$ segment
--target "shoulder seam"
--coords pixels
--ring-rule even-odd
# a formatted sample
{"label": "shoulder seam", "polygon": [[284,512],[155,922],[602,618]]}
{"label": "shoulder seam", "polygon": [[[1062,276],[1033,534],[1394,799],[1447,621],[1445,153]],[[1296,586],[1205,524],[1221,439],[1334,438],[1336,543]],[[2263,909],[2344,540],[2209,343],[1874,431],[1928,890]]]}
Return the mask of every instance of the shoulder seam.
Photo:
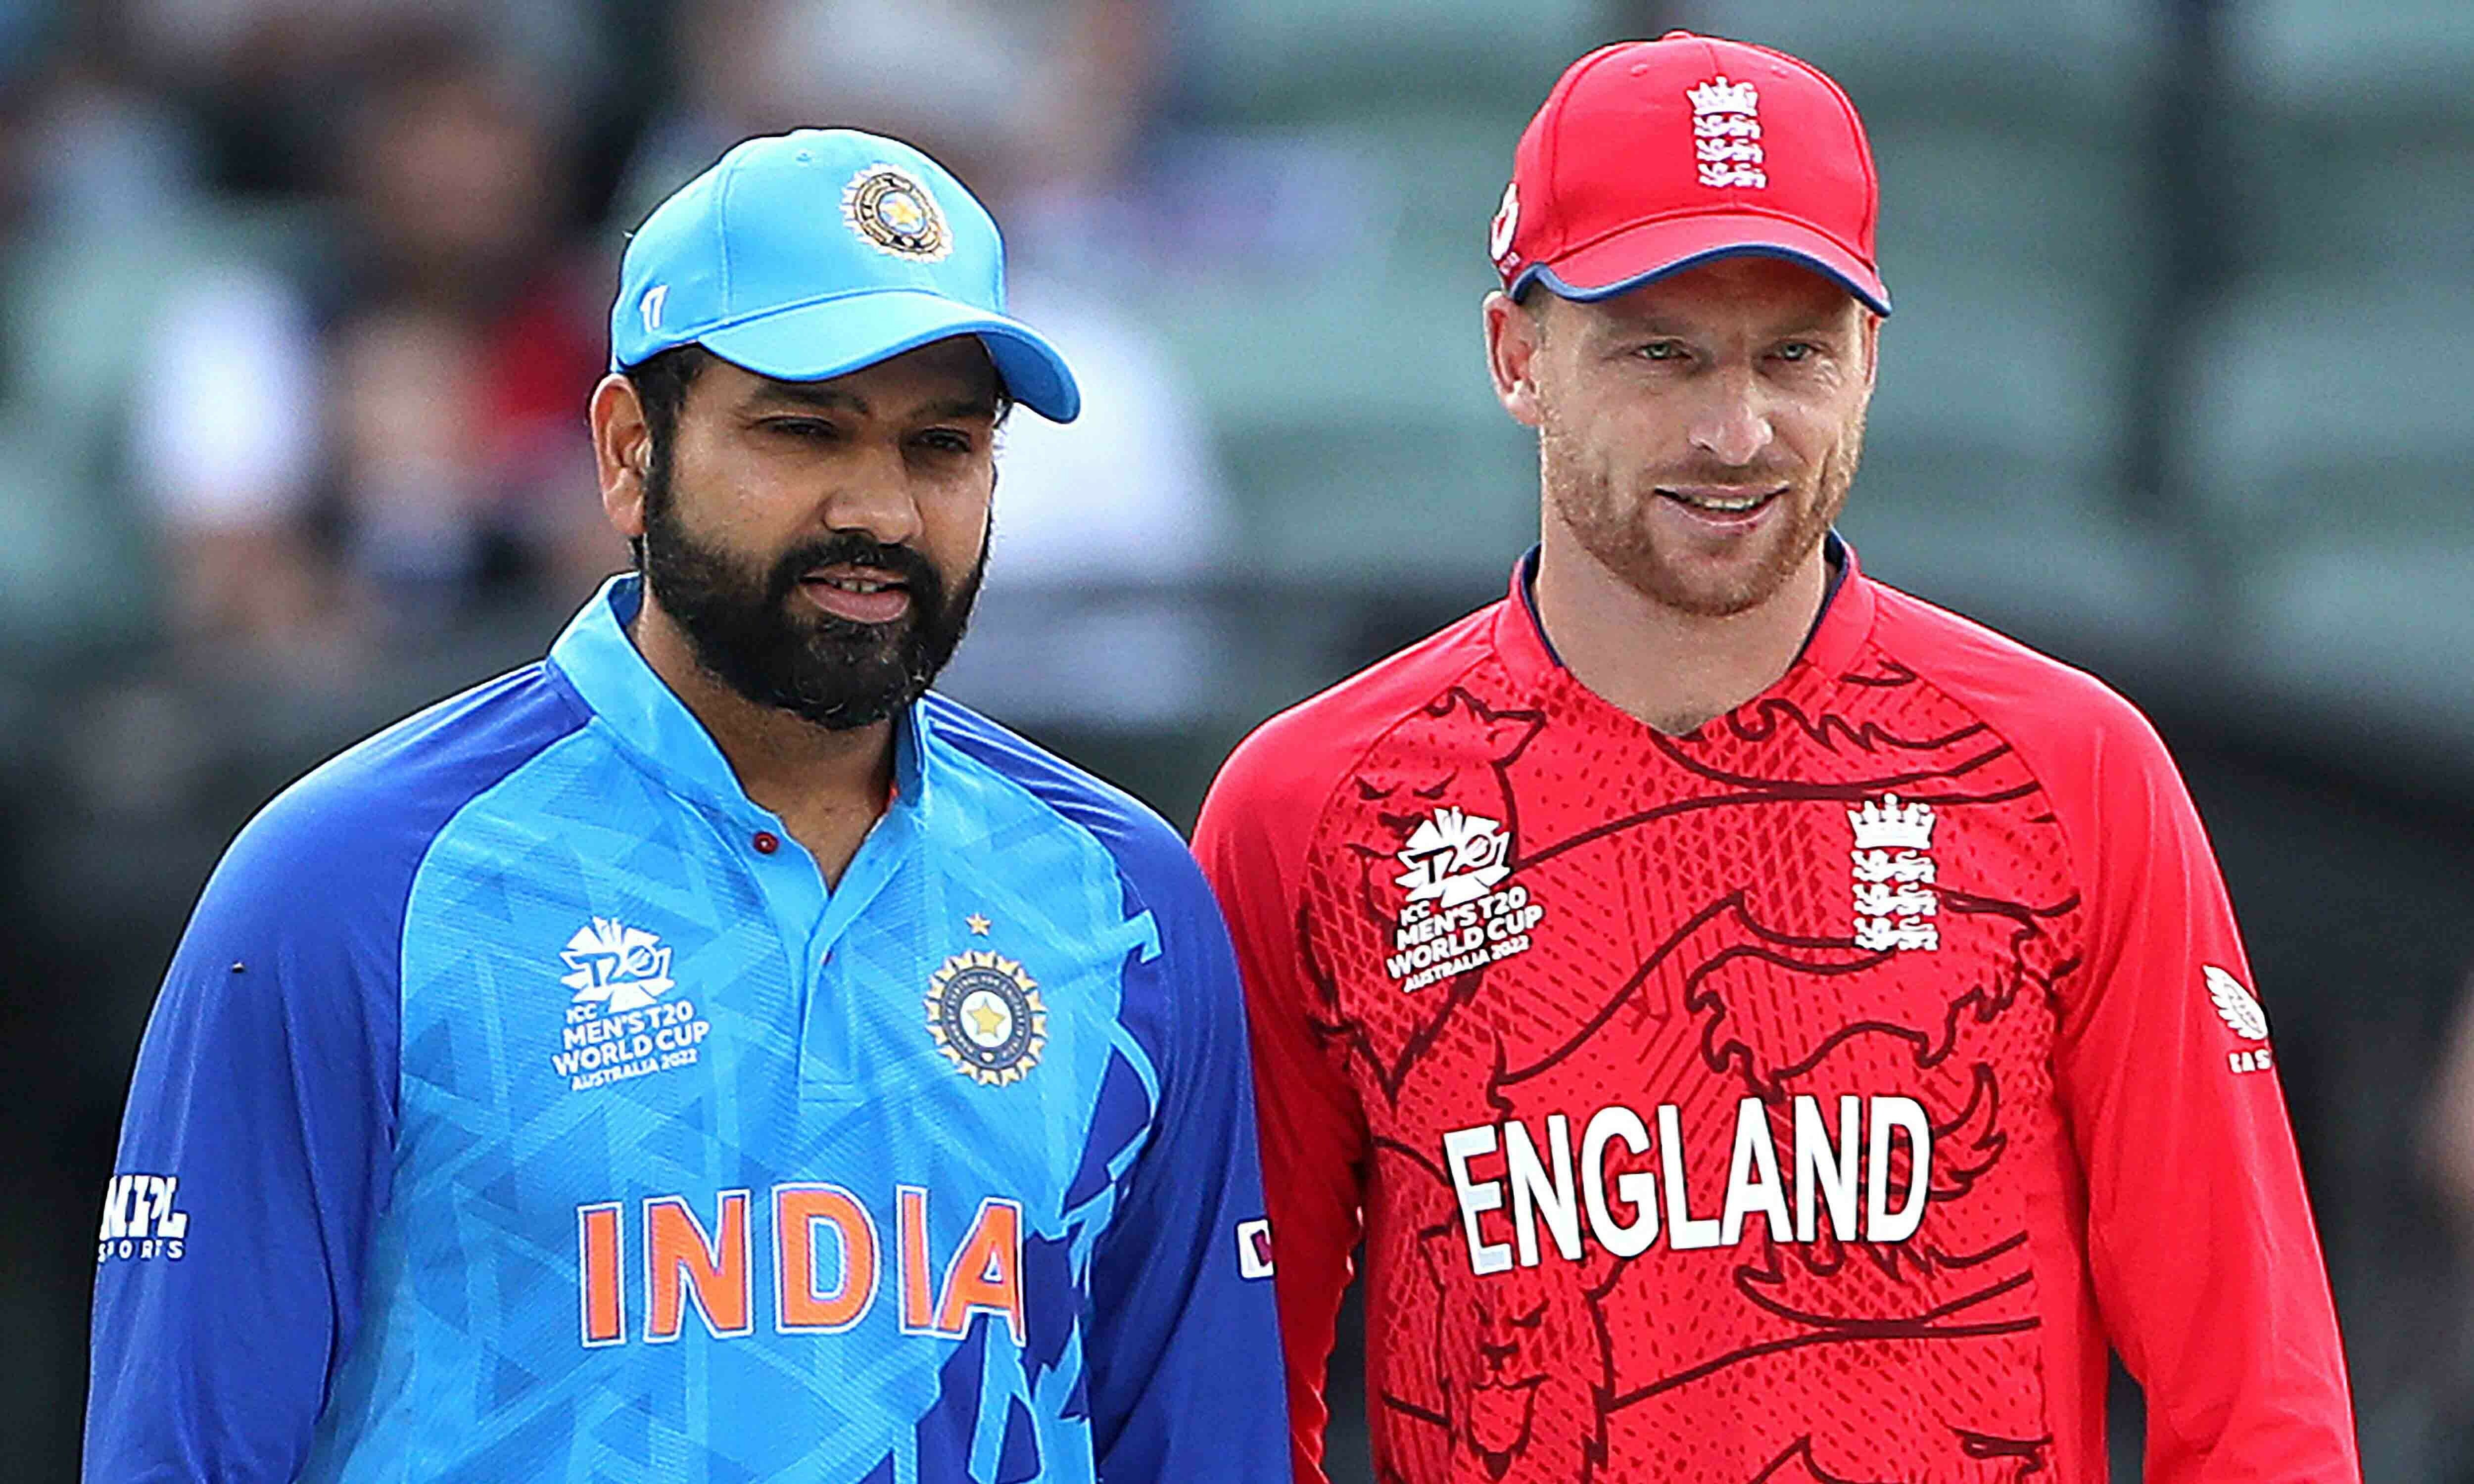
{"label": "shoulder seam", "polygon": [[392,957],[396,982],[397,1059],[396,1115],[390,1122],[390,1145],[400,1136],[400,1124],[403,1097],[404,1024],[403,997],[408,977],[405,961],[410,937],[412,901],[439,846],[455,825],[479,803],[545,757],[592,734],[597,717],[573,690],[561,683],[561,694],[575,715],[577,724],[533,750],[468,795],[428,832],[406,878],[402,917],[398,923]]}
{"label": "shoulder seam", "polygon": [[[1107,858],[1128,889],[1136,893],[1143,912],[1151,910],[1148,900],[1140,898],[1139,889],[1119,854],[1089,825],[1071,816],[1027,783],[999,767],[974,750],[957,742],[946,743],[964,757],[977,769],[1073,831]],[[1094,777],[1091,780],[1135,803],[1136,811],[1127,811],[1128,819],[1157,827],[1174,840],[1181,840],[1176,829],[1142,801]],[[1097,789],[1089,794],[1093,804],[1122,809],[1121,802]],[[1041,754],[1063,767],[1083,772],[1062,758],[1055,758],[1041,748]]]}
{"label": "shoulder seam", "polygon": [[1424,700],[1390,720],[1370,738],[1367,743],[1347,759],[1317,803],[1309,824],[1308,846],[1311,854],[1312,833],[1330,811],[1336,795],[1348,777],[1362,766],[1368,757],[1436,698],[1444,695],[1467,680],[1473,672],[1490,660],[1498,658],[1491,638],[1469,661],[1439,682]]}
{"label": "shoulder seam", "polygon": [[[1346,755],[1317,800],[1308,818],[1304,838],[1305,849],[1299,864],[1313,854],[1313,834],[1331,810],[1336,796],[1344,782],[1364,764],[1365,760],[1431,701],[1457,686],[1487,662],[1499,659],[1491,636],[1465,664],[1451,671],[1426,693],[1426,697],[1384,723],[1357,751]],[[1296,714],[1303,706],[1282,715]]]}

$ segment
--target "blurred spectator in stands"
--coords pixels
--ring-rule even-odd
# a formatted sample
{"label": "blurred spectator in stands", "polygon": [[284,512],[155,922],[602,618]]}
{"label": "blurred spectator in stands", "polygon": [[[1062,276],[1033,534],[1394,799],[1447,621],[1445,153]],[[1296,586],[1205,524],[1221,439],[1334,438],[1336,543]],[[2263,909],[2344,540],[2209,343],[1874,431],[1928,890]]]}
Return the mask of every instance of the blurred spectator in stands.
{"label": "blurred spectator in stands", "polygon": [[147,251],[198,200],[195,138],[184,120],[130,75],[109,0],[72,7],[15,7],[0,17],[0,648],[49,665],[137,640],[152,633],[151,585],[128,581],[144,560],[144,537],[116,480],[136,332],[167,274]]}
{"label": "blurred spectator in stands", "polygon": [[1213,700],[1226,644],[1214,615],[1197,609],[1192,589],[1217,572],[1230,521],[1208,438],[1184,377],[1149,332],[1109,299],[1107,236],[1147,121],[1160,31],[1157,0],[716,0],[682,14],[682,90],[672,111],[649,129],[621,197],[633,219],[743,136],[806,124],[857,126],[910,138],[947,163],[989,203],[1007,231],[1012,299],[1076,364],[1086,395],[1081,419],[1065,428],[1015,419],[1001,448],[995,553],[973,634],[939,686],[1007,720],[1030,726],[1148,727],[1186,720]]}
{"label": "blurred spectator in stands", "polygon": [[608,86],[610,28],[601,12],[628,9],[617,0],[81,0],[81,4],[113,6],[125,12],[131,55],[206,120],[214,141],[220,184],[249,193],[315,191],[324,184],[329,160],[323,148],[333,128],[336,86],[363,59],[373,37],[401,33],[407,25],[453,26],[488,55],[510,60],[572,108]]}
{"label": "blurred spectator in stands", "polygon": [[[48,47],[51,63],[32,87],[39,171],[35,194],[47,229],[56,232],[104,232],[144,227],[189,203],[199,187],[202,160],[193,126],[130,68],[122,8],[113,0],[87,0],[63,12]],[[10,50],[14,38],[0,33],[0,51]]]}
{"label": "blurred spectator in stands", "polygon": [[470,602],[548,590],[564,601],[624,557],[599,522],[578,413],[603,363],[605,267],[565,247],[559,127],[531,78],[453,30],[422,27],[374,35],[340,119],[334,229],[299,265],[237,264],[205,275],[175,298],[154,333],[133,432],[134,473],[161,515],[179,591],[178,625],[188,637],[230,636],[282,654],[400,634],[449,618]]}
{"label": "blurred spectator in stands", "polygon": [[702,0],[678,12],[679,95],[672,108],[647,130],[618,201],[618,215],[630,224],[741,137],[819,123],[888,129],[928,149],[982,196],[1001,185],[1007,198],[998,210],[1017,254],[1036,225],[1072,238],[1108,206],[1135,165],[1162,69],[1162,0]]}

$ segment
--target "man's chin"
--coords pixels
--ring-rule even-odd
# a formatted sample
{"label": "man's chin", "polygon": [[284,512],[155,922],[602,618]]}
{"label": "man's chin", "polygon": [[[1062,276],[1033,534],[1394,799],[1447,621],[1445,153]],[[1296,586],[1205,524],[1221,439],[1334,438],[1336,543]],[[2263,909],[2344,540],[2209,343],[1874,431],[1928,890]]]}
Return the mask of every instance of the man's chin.
{"label": "man's chin", "polygon": [[1788,586],[1799,569],[1818,549],[1827,525],[1769,532],[1757,548],[1713,558],[1698,553],[1675,554],[1655,548],[1635,549],[1621,564],[1609,563],[1629,586],[1661,607],[1694,618],[1720,619],[1734,617],[1761,608]]}
{"label": "man's chin", "polygon": [[828,730],[846,730],[874,725],[905,708],[927,689],[927,682],[913,676],[897,658],[888,658],[883,664],[860,665],[841,664],[823,671],[833,683],[793,683],[785,687],[774,704]]}

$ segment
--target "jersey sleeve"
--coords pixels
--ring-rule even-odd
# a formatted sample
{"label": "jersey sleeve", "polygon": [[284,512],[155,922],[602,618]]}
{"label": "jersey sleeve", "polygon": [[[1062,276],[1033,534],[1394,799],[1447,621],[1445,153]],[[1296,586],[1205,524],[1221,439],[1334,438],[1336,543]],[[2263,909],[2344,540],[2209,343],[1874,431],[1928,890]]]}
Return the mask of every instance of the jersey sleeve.
{"label": "jersey sleeve", "polygon": [[2093,718],[2092,765],[2053,797],[2091,896],[2089,956],[2074,991],[2065,982],[2056,1079],[2086,1182],[2089,1263],[2099,1311],[2112,1341],[2147,1400],[2147,1478],[2154,1484],[2360,1479],[2344,1367],[2325,1272],[2275,1072],[2267,1017],[2256,997],[2226,893],[2195,810],[2161,742],[2141,717],[2108,694],[2106,711]]}
{"label": "jersey sleeve", "polygon": [[1337,1318],[1361,1228],[1369,1133],[1354,1091],[1315,1033],[1319,982],[1306,958],[1299,913],[1309,835],[1322,790],[1290,750],[1282,722],[1274,722],[1239,748],[1213,785],[1197,827],[1195,849],[1227,916],[1247,993],[1268,1209],[1274,1239],[1275,1280],[1285,1347],[1294,1472],[1301,1484],[1321,1482],[1328,1412],[1325,1391]]}
{"label": "jersey sleeve", "polygon": [[388,925],[342,899],[352,885],[298,826],[301,813],[279,803],[242,833],[209,882],[179,947],[141,1044],[99,1236],[84,1476],[114,1484],[140,1479],[291,1480],[304,1460],[333,1373],[360,1323],[363,1256],[387,1196],[396,1101],[397,948]]}
{"label": "jersey sleeve", "polygon": [[1278,1475],[1286,1452],[1275,1309],[1271,1286],[1244,1014],[1227,934],[1210,895],[1174,834],[1162,825],[1160,867],[1150,872],[1142,905],[1152,913],[1159,950],[1128,973],[1128,1023],[1152,1055],[1159,1079],[1150,1136],[1124,1180],[1120,1202],[1094,1255],[1091,1278],[1093,1317],[1084,1360],[1100,1484],[1254,1484]]}

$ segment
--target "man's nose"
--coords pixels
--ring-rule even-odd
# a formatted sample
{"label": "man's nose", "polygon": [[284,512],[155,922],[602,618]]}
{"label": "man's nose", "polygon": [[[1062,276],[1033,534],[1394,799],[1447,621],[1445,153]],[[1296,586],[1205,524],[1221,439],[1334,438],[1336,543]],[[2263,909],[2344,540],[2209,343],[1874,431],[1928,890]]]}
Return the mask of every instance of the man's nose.
{"label": "man's nose", "polygon": [[1723,465],[1734,467],[1749,466],[1768,448],[1775,436],[1759,382],[1748,368],[1732,368],[1713,378],[1708,398],[1700,409],[1690,431],[1693,444]]}
{"label": "man's nose", "polygon": [[884,545],[909,544],[922,533],[922,519],[909,467],[899,446],[866,448],[836,468],[821,510],[824,525],[831,530],[862,532]]}

